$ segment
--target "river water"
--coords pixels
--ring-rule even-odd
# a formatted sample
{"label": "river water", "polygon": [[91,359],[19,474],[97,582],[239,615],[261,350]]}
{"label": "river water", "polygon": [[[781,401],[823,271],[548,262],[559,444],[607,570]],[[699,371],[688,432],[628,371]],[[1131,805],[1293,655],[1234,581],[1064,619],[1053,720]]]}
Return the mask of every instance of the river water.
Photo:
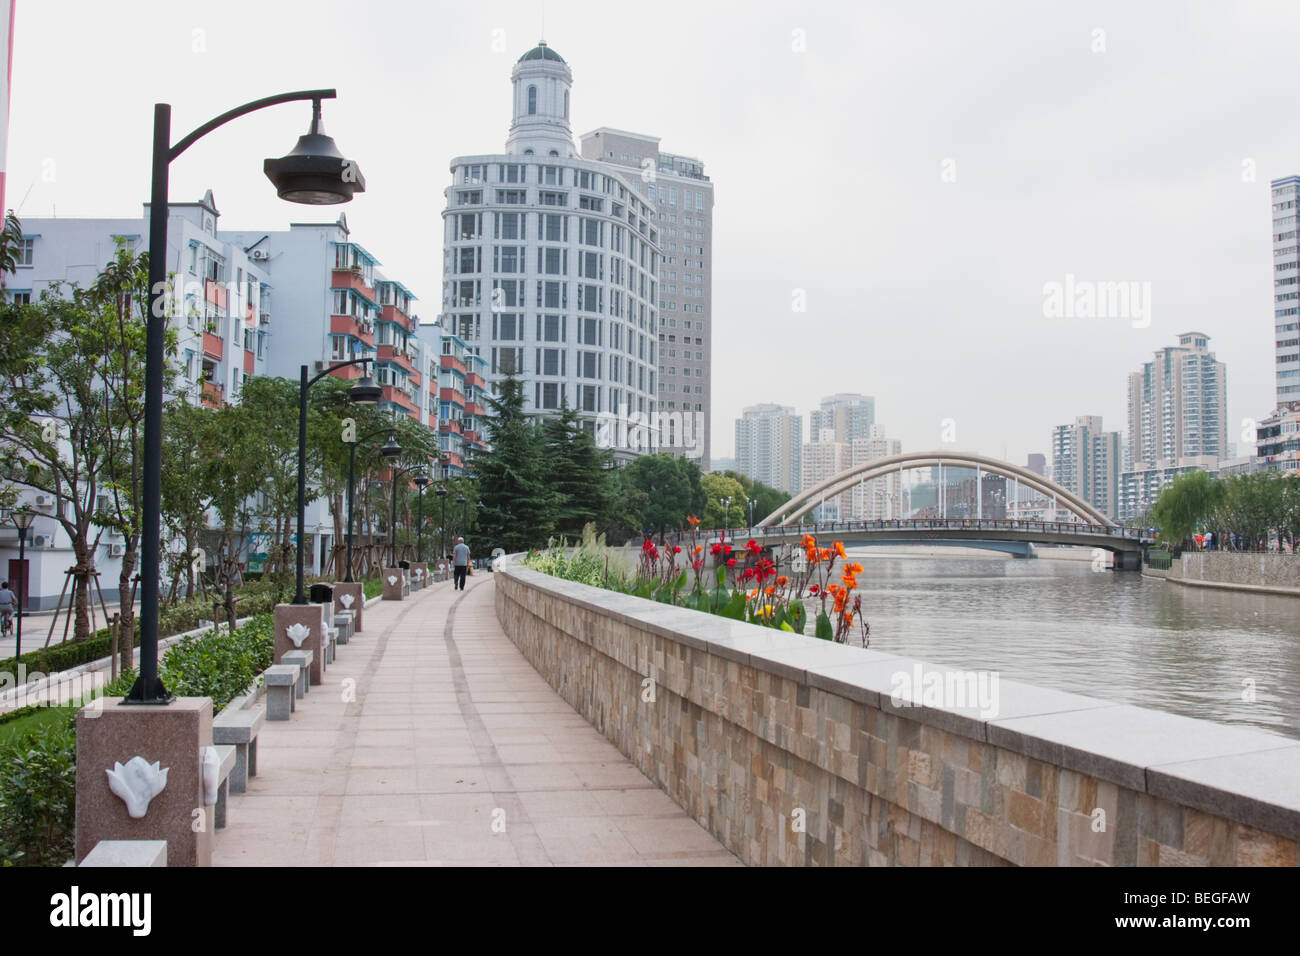
{"label": "river water", "polygon": [[[849,549],[866,570],[858,578],[873,648],[970,670],[996,671],[999,676],[1095,697],[1230,724],[1248,724],[1300,739],[1300,599],[1179,586],[1132,572],[1093,571],[1089,561],[966,556],[956,549],[937,551],[938,557],[907,555],[880,548]],[[1246,701],[1247,681],[1253,681],[1254,701]]]}

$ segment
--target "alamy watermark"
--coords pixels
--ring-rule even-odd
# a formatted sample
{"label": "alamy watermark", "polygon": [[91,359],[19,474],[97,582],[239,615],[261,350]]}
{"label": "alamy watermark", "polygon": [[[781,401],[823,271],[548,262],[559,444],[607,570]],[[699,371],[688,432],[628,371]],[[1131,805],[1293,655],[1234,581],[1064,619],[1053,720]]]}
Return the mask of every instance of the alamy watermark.
{"label": "alamy watermark", "polygon": [[617,412],[600,412],[595,417],[595,440],[599,448],[618,450],[626,449],[636,452],[648,452],[656,449],[688,452],[701,451],[704,439],[705,413],[692,411],[673,411],[648,413],[631,411],[625,403]]}
{"label": "alamy watermark", "polygon": [[891,675],[891,703],[897,707],[924,706],[954,708],[978,708],[980,717],[985,719],[997,716],[999,711],[999,673],[990,671],[924,670],[918,661],[910,671],[898,671]]}
{"label": "alamy watermark", "polygon": [[1130,319],[1133,328],[1148,328],[1151,323],[1151,281],[1097,281],[1077,279],[1073,274],[1067,273],[1064,282],[1048,281],[1043,286],[1043,313],[1046,318]]}

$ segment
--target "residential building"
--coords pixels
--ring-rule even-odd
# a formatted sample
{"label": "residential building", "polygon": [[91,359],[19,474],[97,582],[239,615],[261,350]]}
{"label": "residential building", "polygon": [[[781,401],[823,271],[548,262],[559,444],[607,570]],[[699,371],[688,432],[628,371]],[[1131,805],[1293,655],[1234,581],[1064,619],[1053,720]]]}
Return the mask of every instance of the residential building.
{"label": "residential building", "polygon": [[1285,402],[1257,425],[1257,444],[1256,461],[1264,467],[1292,471],[1300,470],[1300,400]]}
{"label": "residential building", "polygon": [[1072,425],[1061,425],[1052,430],[1052,474],[1055,482],[1086,501],[1113,520],[1117,517],[1119,504],[1121,446],[1119,432],[1104,432],[1101,416],[1079,416]]}
{"label": "residential building", "polygon": [[[830,435],[829,431],[816,441],[802,443],[800,460],[801,476],[800,491],[808,490],[832,478],[849,468],[852,463],[852,447],[851,443],[826,440]],[[852,516],[853,492],[849,491],[828,498],[823,495],[812,512],[818,522],[845,520]]]}
{"label": "residential building", "polygon": [[526,412],[537,415],[555,414],[564,404],[576,409],[584,425],[621,461],[657,448],[659,295],[661,246],[658,216],[634,172],[580,157],[574,149],[570,123],[571,68],[553,49],[542,43],[519,58],[512,70],[512,122],[503,152],[460,156],[451,160],[452,185],[445,189],[442,327],[485,361],[486,383],[493,387],[510,371],[522,378]]}
{"label": "residential building", "polygon": [[1178,467],[1193,459],[1228,457],[1226,406],[1226,367],[1208,349],[1208,336],[1198,332],[1179,334],[1179,344],[1156,351],[1154,358],[1128,377],[1128,441],[1125,470]]}
{"label": "residential building", "polygon": [[1179,475],[1198,470],[1215,472],[1219,464],[1219,459],[1207,457],[1198,460],[1184,459],[1180,464],[1150,467],[1142,467],[1123,472],[1120,481],[1118,520],[1124,523],[1147,512],[1155,502],[1163,488],[1167,487]]}
{"label": "residential building", "polygon": [[1276,404],[1280,407],[1300,400],[1300,240],[1298,218],[1300,211],[1300,176],[1292,175],[1271,181],[1273,227],[1272,231],[1275,363],[1275,382]]}
{"label": "residential building", "polygon": [[867,439],[873,436],[872,428],[875,424],[875,397],[851,393],[840,393],[823,399],[820,408],[809,413],[809,435],[819,436],[826,430],[830,431],[835,441],[850,443],[858,439]]}
{"label": "residential building", "polygon": [[658,302],[660,320],[658,396],[660,449],[698,462],[705,472],[710,468],[712,321],[712,287],[714,186],[699,159],[660,150],[660,138],[603,127],[581,136],[581,156],[630,171],[625,174],[657,212],[662,258]]}
{"label": "residential building", "polygon": [[[892,471],[889,475],[859,483],[851,493],[852,498],[851,513],[852,517],[863,520],[881,520],[902,517],[901,475]],[[851,450],[851,465],[856,467],[890,456],[901,454],[901,442],[897,439],[886,438],[883,426],[872,423],[866,430],[866,435],[853,438],[849,443]],[[856,429],[851,425],[847,434]]]}
{"label": "residential building", "polygon": [[802,419],[793,408],[772,404],[760,404],[743,409],[741,418],[735,421],[735,439],[737,470],[742,474],[778,490],[794,495],[801,489],[802,473]]}
{"label": "residential building", "polygon": [[1047,464],[1045,455],[1038,453],[1031,453],[1027,455],[1026,469],[1041,476],[1046,476],[1046,472]]}

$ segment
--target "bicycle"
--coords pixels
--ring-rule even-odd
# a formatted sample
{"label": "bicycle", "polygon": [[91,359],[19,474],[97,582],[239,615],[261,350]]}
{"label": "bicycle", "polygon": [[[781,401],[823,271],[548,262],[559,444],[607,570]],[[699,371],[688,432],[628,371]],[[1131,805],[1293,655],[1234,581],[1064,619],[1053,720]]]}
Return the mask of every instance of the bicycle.
{"label": "bicycle", "polygon": [[9,637],[13,635],[14,627],[13,623],[14,619],[14,610],[11,605],[0,609],[0,636]]}

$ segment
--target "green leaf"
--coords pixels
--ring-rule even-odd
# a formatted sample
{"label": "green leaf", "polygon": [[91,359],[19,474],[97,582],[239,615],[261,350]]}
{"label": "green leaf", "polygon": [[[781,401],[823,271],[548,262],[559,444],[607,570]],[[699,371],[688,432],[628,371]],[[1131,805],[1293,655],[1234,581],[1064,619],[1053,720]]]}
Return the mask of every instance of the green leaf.
{"label": "green leaf", "polygon": [[833,640],[834,636],[833,626],[827,613],[823,611],[819,613],[816,619],[815,630],[815,637],[824,640]]}
{"label": "green leaf", "polygon": [[779,626],[780,630],[788,632],[794,633],[794,628],[790,626],[789,622],[782,621]]}
{"label": "green leaf", "polygon": [[746,614],[746,602],[744,592],[738,590],[731,595],[730,599],[724,607],[718,612],[721,616],[740,621],[744,621]]}

